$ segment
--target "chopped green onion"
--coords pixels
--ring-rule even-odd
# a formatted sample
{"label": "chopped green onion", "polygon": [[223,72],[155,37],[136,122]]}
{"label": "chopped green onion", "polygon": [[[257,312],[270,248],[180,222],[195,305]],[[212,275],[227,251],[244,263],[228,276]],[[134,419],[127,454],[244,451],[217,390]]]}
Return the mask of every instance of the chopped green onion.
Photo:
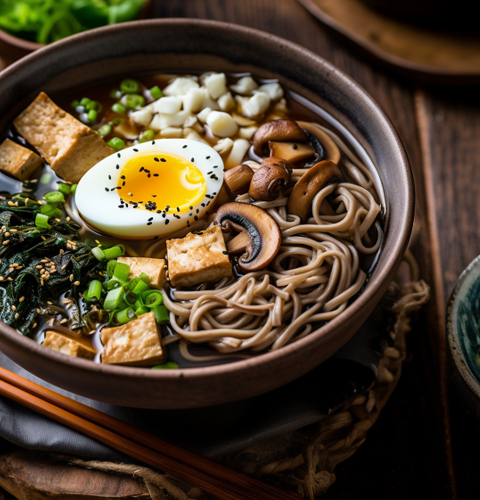
{"label": "chopped green onion", "polygon": [[[92,280],[89,285],[87,292],[88,301],[96,301],[100,300],[102,292],[102,285],[100,281],[96,280]],[[84,299],[85,297],[85,292],[84,294]]]}
{"label": "chopped green onion", "polygon": [[163,94],[162,92],[158,86],[155,86],[150,89],[150,92],[153,99],[157,100],[163,96]]}
{"label": "chopped green onion", "polygon": [[161,324],[169,322],[169,312],[167,308],[163,305],[157,305],[151,309],[155,316],[156,321]]}
{"label": "chopped green onion", "polygon": [[57,203],[64,202],[65,200],[64,195],[62,192],[58,191],[53,191],[55,192],[50,192],[44,195],[45,200],[49,203]]}
{"label": "chopped green onion", "polygon": [[78,100],[75,100],[71,102],[71,107],[76,108],[80,104]]}
{"label": "chopped green onion", "polygon": [[44,214],[38,213],[37,214],[35,220],[35,225],[38,227],[45,228],[49,229],[51,227],[48,223],[49,216]]}
{"label": "chopped green onion", "polygon": [[130,306],[134,306],[137,301],[137,297],[133,292],[129,292],[124,295],[124,299],[126,303]]}
{"label": "chopped green onion", "polygon": [[143,281],[148,284],[150,284],[150,278],[146,273],[142,272],[139,276],[139,278]]}
{"label": "chopped green onion", "polygon": [[118,306],[123,299],[123,289],[124,288],[120,287],[109,291],[106,296],[104,304],[104,308],[108,310],[112,310],[117,309]]}
{"label": "chopped green onion", "polygon": [[146,293],[145,291],[142,295],[142,299],[144,300],[145,306],[151,309],[162,304],[163,304],[163,297],[161,293],[159,292],[155,292],[151,293],[146,296],[144,294]]}
{"label": "chopped green onion", "polygon": [[110,97],[114,99],[120,99],[122,96],[122,92],[118,89],[113,89],[110,93]]}
{"label": "chopped green onion", "polygon": [[136,317],[134,309],[132,307],[128,307],[116,313],[115,318],[118,324],[123,324],[127,323]]}
{"label": "chopped green onion", "polygon": [[127,281],[128,276],[130,272],[130,266],[124,263],[122,263],[117,261],[114,270],[113,277],[120,281],[124,281],[123,282]]}
{"label": "chopped green onion", "polygon": [[134,109],[134,108],[143,106],[145,103],[145,98],[142,96],[138,94],[128,94],[126,98],[126,103],[128,107]]}
{"label": "chopped green onion", "polygon": [[173,362],[169,362],[159,365],[153,366],[152,369],[178,369],[179,367],[177,363]]}
{"label": "chopped green onion", "polygon": [[138,82],[132,79],[124,79],[120,84],[120,89],[123,94],[134,94],[138,92],[139,88]]}
{"label": "chopped green onion", "polygon": [[143,132],[139,140],[140,143],[142,143],[150,141],[154,138],[154,131],[150,129],[148,129]]}
{"label": "chopped green onion", "polygon": [[41,176],[40,181],[41,184],[47,184],[51,181],[52,175],[47,173]]}
{"label": "chopped green onion", "polygon": [[141,281],[139,277],[136,277],[128,281],[127,288],[129,291],[133,291],[133,290],[137,284]]}
{"label": "chopped green onion", "polygon": [[111,110],[116,113],[121,114],[126,114],[127,110],[126,107],[119,103],[116,103],[112,105]]}
{"label": "chopped green onion", "polygon": [[98,246],[93,248],[92,247],[91,253],[98,259],[96,260],[102,261],[106,259],[106,257],[104,251]]}
{"label": "chopped green onion", "polygon": [[84,106],[86,106],[90,101],[90,99],[86,97],[85,97],[80,100],[79,105]]}
{"label": "chopped green onion", "polygon": [[55,205],[48,204],[44,205],[40,208],[40,213],[43,214],[47,215],[49,217],[54,217],[61,218],[63,214],[61,210],[56,207]]}
{"label": "chopped green onion", "polygon": [[88,121],[93,123],[97,120],[98,112],[95,110],[89,110],[87,116]]}
{"label": "chopped green onion", "polygon": [[109,278],[112,278],[115,266],[117,262],[115,261],[117,260],[112,260],[108,262],[106,271]]}
{"label": "chopped green onion", "polygon": [[73,184],[71,187],[71,194],[74,195],[75,195],[76,190],[78,186],[78,184]]}
{"label": "chopped green onion", "polygon": [[110,248],[104,250],[104,254],[106,259],[108,260],[115,259],[123,255],[125,250],[124,251],[124,247],[120,245],[117,245]]}
{"label": "chopped green onion", "polygon": [[115,137],[113,138],[107,142],[107,146],[108,145],[117,151],[125,147],[125,142],[121,139],[117,137]]}
{"label": "chopped green onion", "polygon": [[112,277],[107,283],[107,288],[108,290],[115,289],[119,287],[123,288],[125,284],[124,282],[116,279]]}
{"label": "chopped green onion", "polygon": [[106,136],[110,134],[112,130],[112,128],[110,124],[106,124],[102,126],[96,131],[103,137]]}
{"label": "chopped green onion", "polygon": [[139,281],[136,285],[132,291],[137,295],[139,295],[141,294],[149,288],[149,285],[144,282],[141,280],[139,280]]}
{"label": "chopped green onion", "polygon": [[126,118],[116,117],[111,120],[111,123],[116,126],[124,122]]}
{"label": "chopped green onion", "polygon": [[137,317],[147,313],[149,312],[149,309],[148,309],[143,306],[141,307],[140,307],[135,310],[135,314]]}
{"label": "chopped green onion", "polygon": [[62,192],[63,194],[68,195],[71,193],[71,189],[70,185],[63,183],[58,183],[58,191]]}
{"label": "chopped green onion", "polygon": [[87,111],[94,110],[98,112],[100,112],[102,108],[102,106],[100,102],[91,100],[85,107],[85,108]]}

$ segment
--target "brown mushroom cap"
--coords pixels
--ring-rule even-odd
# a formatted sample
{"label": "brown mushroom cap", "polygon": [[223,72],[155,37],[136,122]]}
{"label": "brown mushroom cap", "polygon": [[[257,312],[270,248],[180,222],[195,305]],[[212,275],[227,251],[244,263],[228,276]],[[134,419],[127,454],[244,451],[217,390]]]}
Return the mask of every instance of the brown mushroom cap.
{"label": "brown mushroom cap", "polygon": [[290,194],[287,207],[288,213],[294,214],[299,216],[304,223],[307,220],[312,201],[315,195],[324,187],[336,179],[340,180],[342,176],[340,169],[337,165],[331,161],[321,161],[307,170],[294,187]]}
{"label": "brown mushroom cap", "polygon": [[281,231],[276,221],[264,210],[256,206],[245,203],[231,202],[220,207],[216,213],[214,223],[220,225],[225,233],[234,229],[240,233],[227,244],[228,252],[235,253],[245,252],[238,260],[240,268],[246,271],[256,271],[267,267],[279,251],[281,242]]}
{"label": "brown mushroom cap", "polygon": [[250,183],[250,187],[248,192],[251,198],[256,201],[271,201],[275,199],[279,196],[281,187],[286,187],[291,180],[292,167],[289,162],[280,158],[269,157],[262,163],[260,168],[254,174]]}
{"label": "brown mushroom cap", "polygon": [[268,156],[268,141],[308,142],[308,138],[306,134],[298,124],[292,120],[283,120],[281,119],[268,122],[262,125],[255,133],[252,140],[255,154],[259,156]]}
{"label": "brown mushroom cap", "polygon": [[330,161],[338,165],[341,159],[341,153],[339,149],[335,143],[324,131],[317,127],[314,123],[302,121],[297,121],[298,125],[304,130],[311,134],[316,140],[318,140],[323,150],[323,153],[319,159],[319,160],[324,161]]}

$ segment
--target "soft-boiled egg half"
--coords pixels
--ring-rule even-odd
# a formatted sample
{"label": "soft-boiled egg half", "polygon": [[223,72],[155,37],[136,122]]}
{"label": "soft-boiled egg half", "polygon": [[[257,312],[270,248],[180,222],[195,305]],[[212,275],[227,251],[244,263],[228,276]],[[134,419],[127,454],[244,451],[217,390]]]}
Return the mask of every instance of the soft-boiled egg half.
{"label": "soft-boiled egg half", "polygon": [[224,168],[222,159],[218,153],[206,144],[195,141],[182,139],[163,139],[135,145],[115,153],[101,161],[89,170],[79,182],[75,195],[75,203],[80,214],[89,225],[101,232],[126,238],[145,238],[166,235],[187,227],[204,216],[222,188]]}

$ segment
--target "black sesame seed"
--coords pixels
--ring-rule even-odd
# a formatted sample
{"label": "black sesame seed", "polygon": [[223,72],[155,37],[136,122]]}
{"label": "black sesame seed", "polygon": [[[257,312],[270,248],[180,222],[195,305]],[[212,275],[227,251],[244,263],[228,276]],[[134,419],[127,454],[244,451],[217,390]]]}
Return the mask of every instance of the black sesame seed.
{"label": "black sesame seed", "polygon": [[109,188],[107,187],[105,187],[105,189],[108,193],[109,192]]}
{"label": "black sesame seed", "polygon": [[196,213],[198,214],[199,213],[199,209],[196,209]]}
{"label": "black sesame seed", "polygon": [[159,237],[160,236],[156,236],[152,239],[158,239]]}
{"label": "black sesame seed", "polygon": [[170,221],[168,220],[170,219],[166,219],[165,221],[165,225],[168,225]]}
{"label": "black sesame seed", "polygon": [[117,169],[121,168],[120,167],[117,163],[116,168]]}
{"label": "black sesame seed", "polygon": [[195,215],[194,218],[195,221],[198,221],[198,216]]}
{"label": "black sesame seed", "polygon": [[162,210],[157,210],[156,213],[158,214],[162,213]]}
{"label": "black sesame seed", "polygon": [[214,165],[216,166],[213,166],[213,168],[218,168],[218,165]]}
{"label": "black sesame seed", "polygon": [[133,151],[138,152],[138,149],[134,148],[133,147]]}
{"label": "black sesame seed", "polygon": [[142,172],[144,169],[144,167],[142,166],[139,171],[140,172]]}
{"label": "black sesame seed", "polygon": [[154,177],[158,177],[159,175],[160,174],[156,173],[152,175],[154,175]]}
{"label": "black sesame seed", "polygon": [[148,178],[152,177],[151,176],[150,172],[148,175]]}
{"label": "black sesame seed", "polygon": [[156,195],[150,195],[154,198],[158,196]]}
{"label": "black sesame seed", "polygon": [[190,223],[191,222],[187,221],[187,227],[190,227]]}
{"label": "black sesame seed", "polygon": [[117,153],[118,158],[122,157],[121,156],[121,154],[119,153]]}
{"label": "black sesame seed", "polygon": [[178,206],[177,208],[177,212],[180,212],[180,208]]}
{"label": "black sesame seed", "polygon": [[193,206],[188,207],[191,209],[189,210],[193,210]]}
{"label": "black sesame seed", "polygon": [[122,186],[125,186],[125,181],[123,181]]}
{"label": "black sesame seed", "polygon": [[111,180],[111,175],[110,176],[109,174],[108,179]]}
{"label": "black sesame seed", "polygon": [[195,161],[193,157],[191,158],[191,162],[194,162]]}
{"label": "black sesame seed", "polygon": [[155,145],[155,141],[153,139],[152,144],[153,145]]}
{"label": "black sesame seed", "polygon": [[164,214],[163,212],[162,217],[165,218],[166,216],[165,212]]}
{"label": "black sesame seed", "polygon": [[210,201],[208,201],[206,205],[207,206],[212,202]]}
{"label": "black sesame seed", "polygon": [[205,203],[201,203],[201,206],[204,207],[205,207]]}
{"label": "black sesame seed", "polygon": [[121,179],[125,180],[125,178],[126,178],[124,174],[123,176],[122,174]]}
{"label": "black sesame seed", "polygon": [[118,208],[124,208],[124,205],[119,205]]}
{"label": "black sesame seed", "polygon": [[209,158],[210,160],[210,156],[206,156],[207,161]]}
{"label": "black sesame seed", "polygon": [[189,216],[193,216],[193,213],[191,212],[190,211]]}
{"label": "black sesame seed", "polygon": [[293,144],[292,149],[296,150],[298,147],[296,144]]}
{"label": "black sesame seed", "polygon": [[152,225],[152,222],[147,222],[147,225]]}
{"label": "black sesame seed", "polygon": [[188,145],[184,145],[182,148],[184,149],[188,147]]}
{"label": "black sesame seed", "polygon": [[147,220],[150,221],[154,220],[153,219],[153,217],[151,217]]}
{"label": "black sesame seed", "polygon": [[217,192],[213,192],[213,195],[217,195]]}
{"label": "black sesame seed", "polygon": [[162,161],[160,162],[166,162],[166,159],[164,158],[159,159]]}
{"label": "black sesame seed", "polygon": [[154,161],[159,162],[160,161],[159,158],[155,157],[154,156]]}
{"label": "black sesame seed", "polygon": [[227,255],[228,255],[228,252],[226,251],[222,251],[222,254]]}
{"label": "black sesame seed", "polygon": [[211,172],[207,172],[207,175],[209,175],[213,173],[213,171],[209,171]]}

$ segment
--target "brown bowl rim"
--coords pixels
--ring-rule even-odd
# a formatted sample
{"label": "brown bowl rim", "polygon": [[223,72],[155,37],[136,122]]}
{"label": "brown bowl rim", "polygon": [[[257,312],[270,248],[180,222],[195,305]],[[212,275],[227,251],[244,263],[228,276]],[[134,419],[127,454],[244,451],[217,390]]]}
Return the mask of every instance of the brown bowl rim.
{"label": "brown bowl rim", "polygon": [[394,139],[402,161],[406,182],[402,188],[406,194],[402,224],[395,235],[395,243],[390,254],[385,256],[385,261],[378,273],[370,279],[365,289],[341,314],[305,337],[277,350],[260,354],[252,358],[219,365],[169,370],[153,370],[124,366],[106,365],[68,356],[47,348],[22,335],[16,330],[0,321],[0,332],[11,345],[16,345],[40,358],[46,357],[56,363],[74,365],[78,370],[92,371],[107,375],[146,378],[159,381],[163,380],[216,377],[235,372],[244,372],[255,366],[288,357],[293,352],[305,349],[320,336],[331,336],[345,325],[350,316],[358,314],[370,300],[375,300],[375,295],[390,278],[400,262],[407,245],[412,228],[414,212],[414,188],[412,172],[402,142],[390,121],[378,104],[358,83],[327,61],[311,51],[293,42],[260,30],[235,24],[212,20],[180,18],[133,21],[82,32],[46,46],[28,55],[10,66],[0,73],[0,79],[53,51],[57,51],[86,39],[108,35],[114,31],[127,30],[143,25],[153,25],[159,28],[165,25],[173,25],[184,27],[198,25],[212,28],[236,30],[257,39],[260,44],[263,40],[289,47],[296,52],[300,51],[314,62],[342,78],[349,91],[355,90],[357,94],[367,100]]}

